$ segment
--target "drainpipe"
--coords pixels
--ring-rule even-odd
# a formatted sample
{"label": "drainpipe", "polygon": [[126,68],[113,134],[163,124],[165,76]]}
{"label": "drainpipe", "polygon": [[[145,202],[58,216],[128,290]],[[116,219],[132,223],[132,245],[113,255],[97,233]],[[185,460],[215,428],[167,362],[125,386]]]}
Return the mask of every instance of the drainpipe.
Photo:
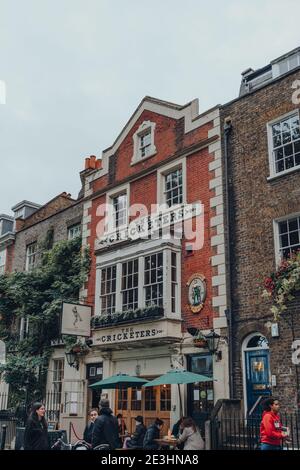
{"label": "drainpipe", "polygon": [[225,118],[224,131],[224,168],[225,190],[225,217],[226,229],[225,233],[226,239],[226,279],[227,301],[227,308],[225,312],[227,318],[228,330],[228,343],[229,365],[229,393],[230,399],[233,399],[235,395],[234,390],[233,365],[233,326],[232,303],[231,267],[231,252],[230,229],[230,212],[229,189],[229,185],[230,183],[228,174],[229,138],[232,128],[231,118]]}

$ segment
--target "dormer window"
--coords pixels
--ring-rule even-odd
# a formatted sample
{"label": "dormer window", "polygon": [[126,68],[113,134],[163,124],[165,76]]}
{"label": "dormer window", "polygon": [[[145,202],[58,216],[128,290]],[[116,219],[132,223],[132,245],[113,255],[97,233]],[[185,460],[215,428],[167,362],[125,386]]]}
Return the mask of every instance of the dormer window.
{"label": "dormer window", "polygon": [[140,143],[140,153],[141,157],[145,157],[146,156],[150,153],[151,147],[151,130],[148,130],[147,132],[139,137]]}
{"label": "dormer window", "polygon": [[152,156],[156,153],[156,148],[154,144],[154,139],[155,123],[148,121],[144,121],[139,127],[133,136],[134,146],[134,151],[131,163],[132,165]]}

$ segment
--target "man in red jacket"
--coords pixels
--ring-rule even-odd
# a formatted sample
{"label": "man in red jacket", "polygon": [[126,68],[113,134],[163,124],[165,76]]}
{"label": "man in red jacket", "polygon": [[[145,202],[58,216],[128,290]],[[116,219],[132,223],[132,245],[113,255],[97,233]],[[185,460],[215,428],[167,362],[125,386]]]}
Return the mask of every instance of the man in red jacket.
{"label": "man in red jacket", "polygon": [[281,446],[282,440],[288,436],[288,429],[283,427],[278,413],[280,406],[279,402],[274,398],[268,398],[263,404],[264,411],[262,417],[260,429],[261,450],[281,450]]}

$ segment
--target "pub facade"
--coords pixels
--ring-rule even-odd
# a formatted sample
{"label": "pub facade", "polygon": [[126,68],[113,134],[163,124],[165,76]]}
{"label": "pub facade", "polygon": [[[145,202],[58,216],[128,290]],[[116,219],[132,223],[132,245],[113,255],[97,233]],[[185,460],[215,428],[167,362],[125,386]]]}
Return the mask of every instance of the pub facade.
{"label": "pub facade", "polygon": [[[84,358],[86,371],[82,371],[87,386],[100,379],[121,372],[151,380],[174,368],[182,368],[211,377],[211,383],[180,386],[185,415],[192,415],[199,422],[203,422],[217,399],[228,397],[226,296],[223,198],[219,106],[199,115],[197,99],[183,106],[147,97],[142,101],[113,144],[103,152],[101,161],[91,157],[86,160],[86,168],[81,175],[85,182],[82,246],[90,245],[92,260],[90,275],[82,294],[85,303],[93,307],[91,337],[93,341],[90,353]],[[165,429],[169,429],[180,416],[178,386],[165,385],[139,389],[103,390],[110,400],[114,413],[123,415],[128,429],[134,429],[134,416],[143,415],[147,426],[158,416],[165,421]],[[98,406],[100,391],[93,391],[87,387],[87,408]],[[204,337],[213,331],[218,338],[217,350],[208,349],[210,342]]]}

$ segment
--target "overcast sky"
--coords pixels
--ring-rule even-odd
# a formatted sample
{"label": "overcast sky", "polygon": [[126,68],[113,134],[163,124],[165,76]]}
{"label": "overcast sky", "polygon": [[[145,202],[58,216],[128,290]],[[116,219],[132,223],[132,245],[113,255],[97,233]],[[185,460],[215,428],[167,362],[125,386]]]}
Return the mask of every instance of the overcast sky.
{"label": "overcast sky", "polygon": [[76,198],[80,188],[79,171],[83,168],[84,158],[92,154],[101,156],[102,150],[110,146],[143,97],[147,95],[182,104],[199,97],[200,113],[219,103],[224,103],[238,96],[240,73],[248,67],[259,68],[284,53],[300,45],[299,25],[300,11],[300,0],[229,0],[225,1],[179,0],[0,0],[0,79],[6,82],[6,104],[0,104],[0,213],[10,213],[11,206],[24,199],[43,204],[60,192],[68,191]]}

